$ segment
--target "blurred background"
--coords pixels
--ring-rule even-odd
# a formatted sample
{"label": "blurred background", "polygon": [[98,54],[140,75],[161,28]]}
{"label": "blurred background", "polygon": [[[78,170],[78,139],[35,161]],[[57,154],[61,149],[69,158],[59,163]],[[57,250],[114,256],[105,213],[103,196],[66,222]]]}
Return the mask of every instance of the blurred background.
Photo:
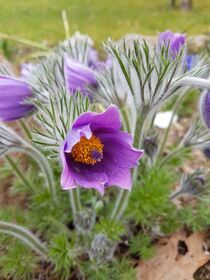
{"label": "blurred background", "polygon": [[156,35],[158,31],[162,31],[169,29],[179,32],[185,32],[190,35],[201,34],[208,34],[210,31],[210,0],[26,0],[8,0],[10,1],[0,0],[0,32],[14,35],[41,42],[46,40],[50,45],[65,37],[61,15],[61,11],[65,9],[67,13],[69,21],[71,34],[77,30],[83,33],[89,34],[95,41],[97,45],[108,38],[118,39],[126,34],[135,33],[146,35]]}

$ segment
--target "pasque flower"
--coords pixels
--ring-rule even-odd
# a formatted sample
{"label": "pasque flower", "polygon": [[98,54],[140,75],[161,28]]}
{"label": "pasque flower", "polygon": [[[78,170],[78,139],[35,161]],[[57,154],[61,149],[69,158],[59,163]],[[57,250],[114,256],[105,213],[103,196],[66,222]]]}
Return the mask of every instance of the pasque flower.
{"label": "pasque flower", "polygon": [[106,60],[103,61],[98,58],[98,51],[93,48],[90,48],[88,55],[88,66],[98,71],[106,69],[110,69],[112,67],[113,63],[112,57],[110,56],[108,56]]}
{"label": "pasque flower", "polygon": [[17,78],[6,76],[0,76],[0,120],[5,121],[9,121],[16,120],[25,116],[32,112],[34,108],[31,104],[26,104],[26,99],[30,97],[31,97],[32,93],[28,85],[22,80]]}
{"label": "pasque flower", "polygon": [[200,104],[201,117],[202,116],[204,122],[209,129],[210,129],[210,92],[206,92],[208,93],[204,93],[201,97]]}
{"label": "pasque flower", "polygon": [[207,160],[210,160],[210,145],[207,145],[203,147],[203,153]]}
{"label": "pasque flower", "polygon": [[83,95],[87,96],[88,94],[88,86],[91,86],[96,87],[97,83],[96,78],[95,71],[88,66],[70,58],[66,56],[65,55],[64,62],[64,73],[65,77],[66,85],[70,92],[70,93],[74,94],[78,91],[80,91]]}
{"label": "pasque flower", "polygon": [[178,53],[180,49],[186,42],[186,35],[184,34],[178,33],[174,33],[169,30],[165,30],[167,31],[160,33],[158,39],[158,43],[161,45],[165,43],[165,44],[169,44],[170,51],[171,51],[173,56],[174,56]]}
{"label": "pasque flower", "polygon": [[143,151],[132,148],[132,137],[127,133],[120,130],[121,126],[120,117],[117,107],[112,105],[103,113],[98,113],[88,112],[84,113],[77,118],[62,145],[60,153],[63,169],[61,177],[61,184],[63,189],[67,190],[80,186],[86,188],[93,188],[97,190],[102,194],[104,193],[106,187],[114,185],[118,186],[124,189],[131,189],[131,174],[130,169],[137,166],[139,158],[143,155]]}

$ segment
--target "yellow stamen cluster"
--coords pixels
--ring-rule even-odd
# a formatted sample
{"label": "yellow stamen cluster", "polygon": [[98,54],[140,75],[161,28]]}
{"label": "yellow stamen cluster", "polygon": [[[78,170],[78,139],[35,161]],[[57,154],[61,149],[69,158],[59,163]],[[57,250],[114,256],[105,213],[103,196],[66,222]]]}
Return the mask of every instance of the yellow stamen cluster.
{"label": "yellow stamen cluster", "polygon": [[71,154],[75,161],[87,164],[91,164],[93,165],[97,162],[101,160],[100,158],[98,159],[94,159],[93,156],[93,152],[95,151],[101,154],[102,156],[103,152],[103,148],[104,146],[101,142],[99,138],[93,135],[92,135],[90,139],[87,139],[87,138],[83,136],[80,138],[80,142],[79,142],[73,146]]}

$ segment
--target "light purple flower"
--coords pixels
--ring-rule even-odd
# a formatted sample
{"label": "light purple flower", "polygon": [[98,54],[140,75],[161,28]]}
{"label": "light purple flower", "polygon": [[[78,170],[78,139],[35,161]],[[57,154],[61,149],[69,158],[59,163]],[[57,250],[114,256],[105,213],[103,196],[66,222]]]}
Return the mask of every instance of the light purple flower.
{"label": "light purple flower", "polygon": [[169,30],[166,31],[161,33],[160,32],[158,39],[158,43],[161,47],[165,42],[166,45],[169,44],[169,47],[171,51],[173,56],[174,56],[178,53],[180,49],[186,42],[186,35],[184,34],[178,33],[174,33]]}
{"label": "light purple flower", "polygon": [[203,153],[207,160],[210,160],[210,146],[208,145],[209,146],[205,146],[203,149]]}
{"label": "light purple flower", "polygon": [[186,57],[186,67],[188,71],[192,70],[196,65],[199,59],[197,55],[193,54],[188,54],[187,52]]}
{"label": "light purple flower", "polygon": [[67,190],[75,188],[79,186],[86,188],[93,188],[104,194],[105,188],[110,186],[115,185],[128,190],[131,188],[131,176],[130,169],[137,166],[139,158],[143,155],[143,151],[132,148],[132,137],[126,132],[120,131],[121,125],[120,116],[117,107],[112,105],[103,113],[86,112],[77,118],[62,145],[60,153],[63,169],[61,177],[61,184],[63,189]]}
{"label": "light purple flower", "polygon": [[98,51],[93,48],[92,47],[89,51],[88,58],[88,66],[98,71],[106,69],[110,69],[112,67],[113,63],[112,57],[109,55],[107,59],[105,61],[99,60],[98,55]]}
{"label": "light purple flower", "polygon": [[210,129],[210,92],[206,92],[208,93],[204,93],[201,97],[200,104],[201,117],[202,116],[204,122],[209,129]]}
{"label": "light purple flower", "polygon": [[70,93],[74,94],[78,91],[80,91],[83,95],[87,96],[88,94],[88,86],[91,86],[96,87],[97,85],[96,76],[94,70],[87,66],[66,56],[65,55],[64,62],[64,73],[65,77],[66,85],[70,92]]}
{"label": "light purple flower", "polygon": [[30,105],[25,102],[27,98],[31,97],[32,93],[27,84],[23,81],[19,79],[11,77],[5,76],[0,76],[0,120],[5,121],[10,121],[19,119],[27,115],[33,111],[34,107]]}

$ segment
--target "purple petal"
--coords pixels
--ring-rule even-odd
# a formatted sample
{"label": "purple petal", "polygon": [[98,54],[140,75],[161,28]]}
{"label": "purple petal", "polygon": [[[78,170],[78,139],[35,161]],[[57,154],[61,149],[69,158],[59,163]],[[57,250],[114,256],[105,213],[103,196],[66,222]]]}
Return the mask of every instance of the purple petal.
{"label": "purple petal", "polygon": [[26,105],[23,100],[24,100],[22,96],[13,96],[12,99],[7,96],[1,96],[1,93],[0,96],[0,108],[10,108],[15,107],[21,104],[24,105]]}
{"label": "purple petal", "polygon": [[0,119],[4,121],[9,121],[21,118],[31,113],[34,108],[32,105],[29,105],[25,103],[26,99],[30,97],[31,97],[32,93],[29,88],[27,84],[23,81],[16,78],[4,76],[0,76]]}
{"label": "purple petal", "polygon": [[63,170],[61,176],[61,183],[62,189],[66,190],[76,188],[77,186],[75,184],[73,177],[71,176],[71,172],[66,160],[64,151],[65,149],[65,145],[63,145],[61,155],[61,161],[63,166]]}
{"label": "purple petal", "polygon": [[0,108],[0,120],[3,121],[10,121],[18,119],[28,115],[29,114],[34,110],[34,107],[30,105],[25,105],[23,106],[16,107],[4,108]]}
{"label": "purple petal", "polygon": [[123,143],[124,142],[131,146],[133,142],[133,138],[129,133],[122,131],[111,128],[106,128],[102,127],[102,128],[95,129],[94,132],[95,135],[102,139],[104,138],[109,139],[111,140],[112,138],[123,139]]}
{"label": "purple petal", "polygon": [[90,124],[90,127],[93,132],[97,129],[101,127],[102,128],[112,128],[118,130],[120,129],[121,125],[120,117],[119,112],[116,106],[115,105],[111,105],[105,112],[98,114],[100,113],[87,112],[81,115],[78,118],[74,123],[73,128],[79,128],[80,126],[84,126],[88,124]]}
{"label": "purple petal", "polygon": [[3,97],[9,97],[7,98],[13,97],[11,98],[18,96],[26,98],[26,97],[30,97],[32,94],[28,86],[24,81],[11,77],[4,76],[0,76],[0,98]]}
{"label": "purple petal", "polygon": [[121,168],[116,166],[115,163],[111,162],[108,158],[104,158],[101,162],[97,163],[94,165],[84,165],[86,164],[79,165],[75,172],[73,176],[81,186],[85,186],[87,188],[96,188],[101,194],[104,189],[104,188],[115,185],[116,186],[126,189],[130,189],[131,187],[131,173],[129,169],[125,168]]}
{"label": "purple petal", "polygon": [[161,33],[160,32],[158,39],[159,44],[162,45],[164,43],[169,44],[170,49],[173,53],[174,54],[178,53],[180,48],[181,47],[185,44],[186,40],[186,35],[184,34],[178,33],[174,33],[169,30],[166,31]]}
{"label": "purple petal", "polygon": [[186,40],[185,35],[178,34],[178,36],[175,32],[175,35],[172,41],[171,42],[171,49],[173,52],[177,52],[178,54],[179,49],[185,44]]}
{"label": "purple petal", "polygon": [[91,48],[88,55],[88,66],[99,71],[102,70],[106,69],[110,69],[111,68],[113,64],[113,60],[111,56],[107,56],[109,57],[104,61],[99,60],[98,56],[98,52],[95,49]]}
{"label": "purple petal", "polygon": [[173,34],[170,30],[166,30],[166,31],[160,33],[158,37],[159,41],[160,43],[161,41],[161,43],[165,41],[167,42],[172,39]]}
{"label": "purple petal", "polygon": [[93,188],[100,192],[103,196],[105,187],[108,183],[108,179],[107,174],[102,171],[104,170],[101,170],[101,171],[94,168],[94,166],[83,165],[80,165],[80,169],[74,169],[74,173],[73,176],[78,185],[83,187],[86,188]]}
{"label": "purple petal", "polygon": [[71,189],[76,187],[77,186],[81,186],[85,188],[94,188],[100,192],[102,195],[104,192],[104,188],[108,181],[108,178],[106,174],[101,169],[91,165],[88,165],[75,162],[71,157],[72,156],[68,153],[62,153],[61,151],[61,159],[63,166],[63,171],[61,177],[61,184],[63,189]]}
{"label": "purple petal", "polygon": [[98,69],[98,65],[99,61],[98,57],[98,53],[95,49],[91,48],[88,54],[88,66],[93,68]]}
{"label": "purple petal", "polygon": [[124,141],[124,137],[127,138],[127,133],[121,132],[117,132],[119,133],[105,134],[97,134],[97,135],[104,145],[103,154],[104,154],[104,158],[108,158],[110,162],[121,168],[133,168],[138,165],[139,158],[143,156],[143,151],[132,148],[129,144]]}
{"label": "purple petal", "polygon": [[104,159],[102,163],[101,164],[101,169],[103,166],[103,170],[105,170],[105,172],[108,178],[108,182],[107,187],[110,186],[116,186],[121,187],[121,188],[130,190],[131,188],[132,182],[131,177],[131,173],[130,169],[117,167],[112,161],[109,161],[109,159]]}
{"label": "purple petal", "polygon": [[203,118],[204,122],[209,129],[210,129],[210,92],[206,93],[204,93],[201,97],[201,103],[200,101],[201,109],[201,114]]}
{"label": "purple petal", "polygon": [[69,132],[66,139],[65,152],[70,153],[74,145],[79,142],[81,137],[84,136],[88,139],[90,139],[92,135],[92,132],[90,128],[90,125],[83,125],[85,126],[81,126],[77,129],[74,129],[74,128]]}
{"label": "purple petal", "polygon": [[75,92],[76,90],[80,90],[83,94],[87,95],[87,86],[89,85],[96,86],[97,83],[94,71],[89,67],[79,62],[73,60],[66,56],[65,55],[64,64],[64,74],[67,88],[68,88],[70,92]]}

